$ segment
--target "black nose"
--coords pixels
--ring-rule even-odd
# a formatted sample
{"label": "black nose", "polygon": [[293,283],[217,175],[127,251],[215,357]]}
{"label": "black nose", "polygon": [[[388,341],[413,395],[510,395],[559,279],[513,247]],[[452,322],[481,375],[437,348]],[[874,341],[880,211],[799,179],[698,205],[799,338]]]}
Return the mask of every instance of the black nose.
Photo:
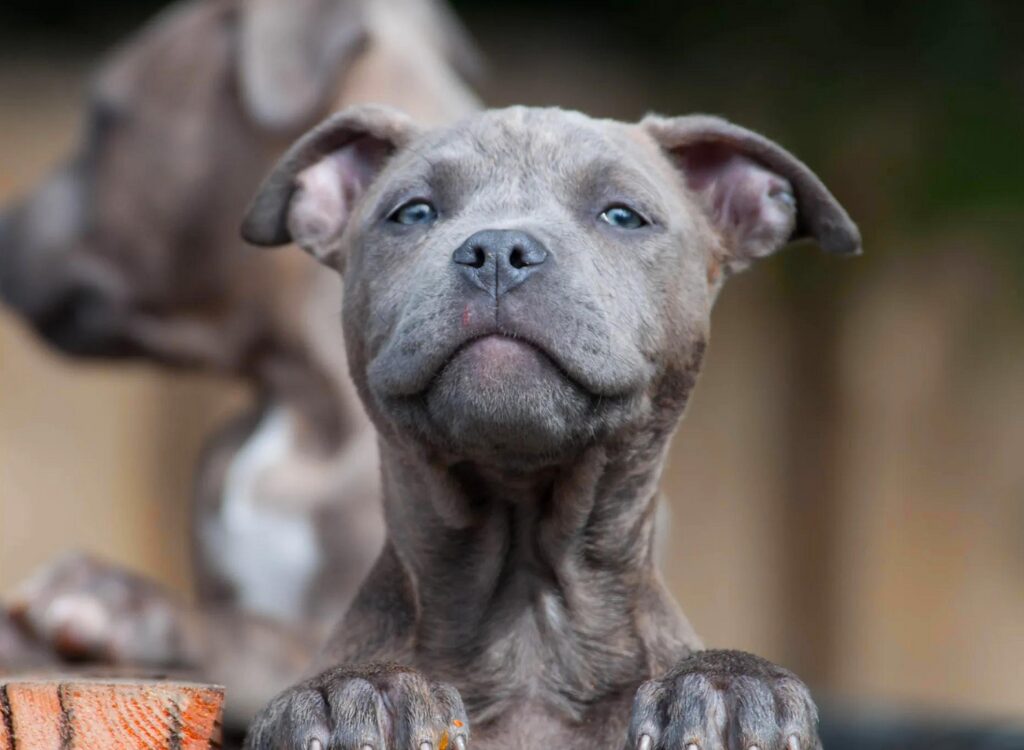
{"label": "black nose", "polygon": [[514,230],[484,230],[471,235],[453,254],[453,261],[466,279],[476,286],[497,298],[523,283],[527,278],[538,271],[540,266],[548,259],[549,253],[541,242],[526,232]]}

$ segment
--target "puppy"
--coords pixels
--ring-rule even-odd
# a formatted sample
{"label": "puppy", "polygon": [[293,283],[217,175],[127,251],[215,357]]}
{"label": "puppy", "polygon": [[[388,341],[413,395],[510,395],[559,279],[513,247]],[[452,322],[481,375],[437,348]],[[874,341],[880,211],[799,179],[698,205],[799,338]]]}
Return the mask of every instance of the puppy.
{"label": "puppy", "polygon": [[666,450],[702,366],[713,303],[726,278],[795,239],[810,236],[828,252],[851,255],[861,249],[857,228],[819,179],[790,153],[759,135],[712,116],[649,117],[637,124],[597,120],[562,110],[517,108],[486,112],[449,127],[427,128],[390,109],[364,106],[334,116],[297,141],[266,180],[243,225],[245,238],[262,246],[296,242],[344,276],[344,341],[358,392],[380,436],[387,535],[385,550],[316,666],[324,671],[278,696],[259,717],[248,739],[253,750],[343,748],[573,748],[794,750],[819,747],[814,702],[797,676],[752,654],[705,650],[662,585],[652,555],[657,487]]}

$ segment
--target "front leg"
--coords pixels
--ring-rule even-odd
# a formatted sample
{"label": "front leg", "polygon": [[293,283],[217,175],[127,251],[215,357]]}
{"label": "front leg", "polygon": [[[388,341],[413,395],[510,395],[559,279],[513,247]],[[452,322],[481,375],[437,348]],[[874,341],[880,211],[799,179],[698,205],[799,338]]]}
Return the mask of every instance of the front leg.
{"label": "front leg", "polygon": [[386,544],[367,580],[325,649],[325,658],[340,665],[371,664],[367,666],[338,666],[279,694],[252,724],[245,746],[250,750],[466,750],[470,728],[461,697],[454,687],[432,681],[413,669],[395,665],[413,652],[418,608],[415,583],[392,544]]}
{"label": "front leg", "polygon": [[321,674],[282,693],[258,717],[245,741],[247,750],[450,750],[466,750],[469,728],[461,697],[455,687],[431,681],[415,670],[395,665],[372,665],[358,668],[339,667]]}
{"label": "front leg", "polygon": [[806,686],[792,673],[757,656],[737,651],[703,651],[686,658],[664,678],[648,681],[641,686],[635,699],[626,750],[820,750],[821,744],[817,731],[817,710]]}

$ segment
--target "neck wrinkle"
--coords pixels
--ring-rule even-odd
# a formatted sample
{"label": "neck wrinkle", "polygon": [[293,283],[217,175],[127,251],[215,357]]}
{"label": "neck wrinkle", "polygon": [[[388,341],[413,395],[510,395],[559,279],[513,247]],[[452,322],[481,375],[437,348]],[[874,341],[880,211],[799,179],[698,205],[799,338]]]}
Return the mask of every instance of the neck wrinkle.
{"label": "neck wrinkle", "polygon": [[[507,484],[491,479],[471,484],[453,477],[453,469],[405,456],[382,442],[387,524],[392,546],[411,578],[416,613],[414,665],[466,689],[470,713],[483,721],[506,715],[513,707],[539,700],[551,711],[575,721],[600,702],[632,695],[640,681],[653,675],[696,640],[660,582],[653,560],[654,517],[664,441],[651,452],[641,447],[652,444],[648,436],[642,441],[615,450],[606,445],[591,447],[573,463]],[[439,510],[438,495],[459,491],[456,504],[466,509],[470,523],[450,523]]]}
{"label": "neck wrinkle", "polygon": [[[576,461],[528,475],[506,475],[467,464],[446,465],[432,463],[422,455],[413,457],[381,441],[386,516],[389,536],[415,579],[431,583],[420,587],[420,597],[434,597],[441,587],[447,610],[456,605],[479,623],[518,594],[520,603],[537,603],[543,591],[562,601],[570,616],[611,581],[623,581],[635,586],[653,576],[653,522],[665,440],[652,442],[648,433],[642,440],[612,448],[603,444],[586,449]],[[438,610],[425,601],[421,611],[428,614]]]}

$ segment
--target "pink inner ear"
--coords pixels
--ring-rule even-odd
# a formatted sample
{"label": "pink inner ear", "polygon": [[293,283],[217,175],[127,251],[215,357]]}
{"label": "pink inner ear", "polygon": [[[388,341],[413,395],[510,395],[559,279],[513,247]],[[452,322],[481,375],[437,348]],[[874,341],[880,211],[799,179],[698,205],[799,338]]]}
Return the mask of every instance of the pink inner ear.
{"label": "pink inner ear", "polygon": [[387,153],[385,146],[378,141],[368,138],[360,138],[335,151],[298,173],[295,178],[296,190],[291,202],[288,219],[288,228],[294,240],[322,260],[328,259],[337,249],[338,242],[355,204],[366,189]]}
{"label": "pink inner ear", "polygon": [[326,252],[328,243],[339,236],[349,212],[349,207],[342,175],[335,162],[333,154],[299,173],[296,177],[297,190],[292,200],[288,221],[289,231],[297,243],[319,256]]}
{"label": "pink inner ear", "polygon": [[707,145],[689,148],[681,155],[688,186],[702,196],[713,223],[723,237],[726,249],[740,259],[751,259],[768,255],[783,246],[790,239],[796,224],[797,208],[793,189],[788,180],[770,171],[751,159],[721,145]]}

